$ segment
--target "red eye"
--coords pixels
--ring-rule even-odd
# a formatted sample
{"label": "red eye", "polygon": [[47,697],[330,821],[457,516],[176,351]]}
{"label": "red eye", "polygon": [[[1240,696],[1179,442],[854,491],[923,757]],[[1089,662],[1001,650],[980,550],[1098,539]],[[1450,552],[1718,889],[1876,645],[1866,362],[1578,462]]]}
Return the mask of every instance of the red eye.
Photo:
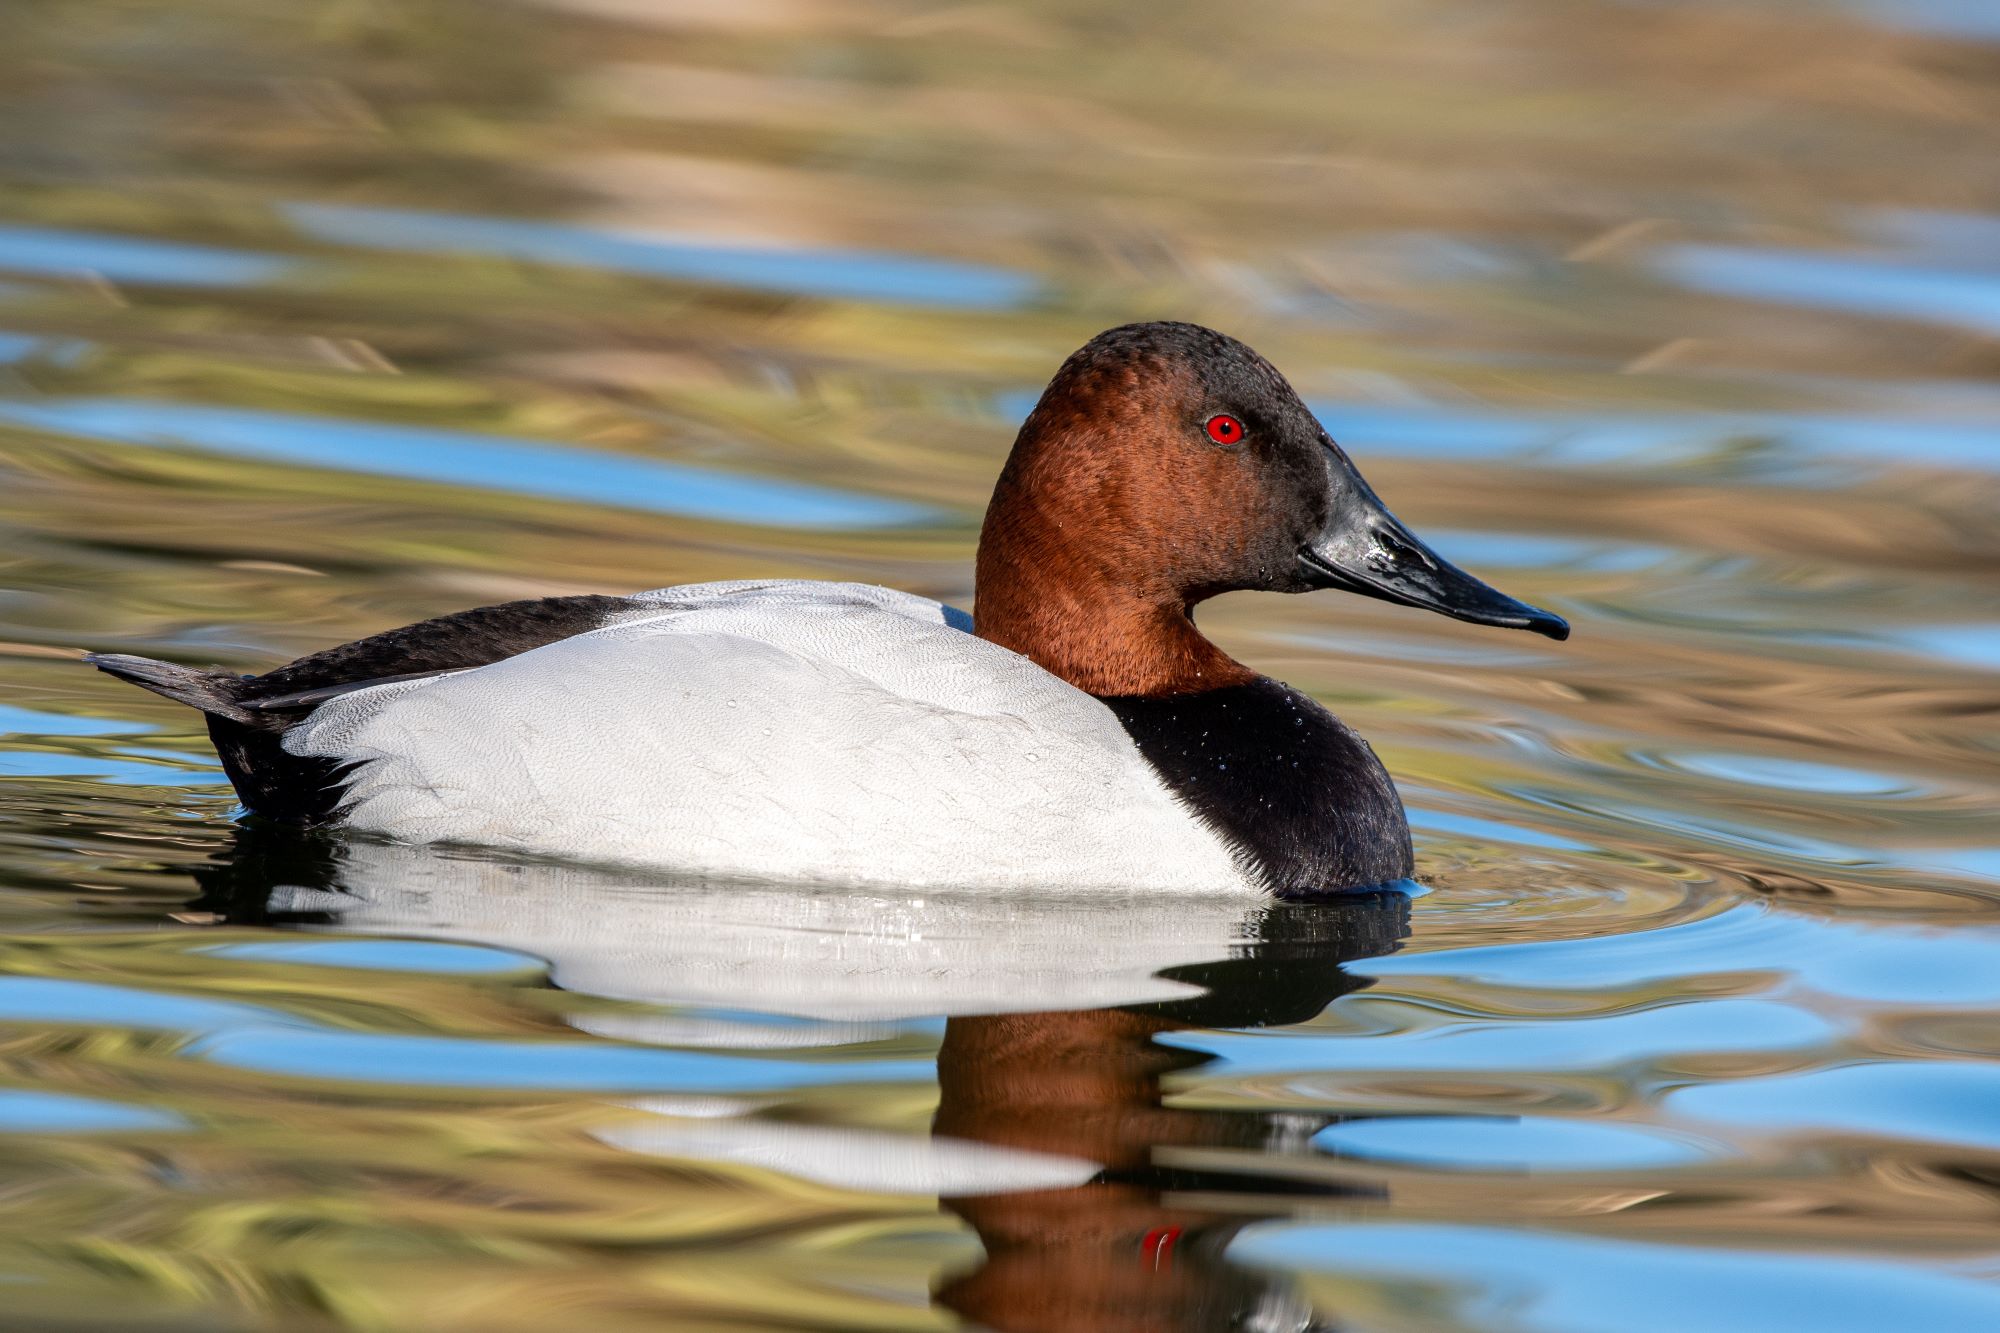
{"label": "red eye", "polygon": [[1211,418],[1206,422],[1206,431],[1210,439],[1219,444],[1233,444],[1241,441],[1245,432],[1243,424],[1235,417],[1222,413]]}

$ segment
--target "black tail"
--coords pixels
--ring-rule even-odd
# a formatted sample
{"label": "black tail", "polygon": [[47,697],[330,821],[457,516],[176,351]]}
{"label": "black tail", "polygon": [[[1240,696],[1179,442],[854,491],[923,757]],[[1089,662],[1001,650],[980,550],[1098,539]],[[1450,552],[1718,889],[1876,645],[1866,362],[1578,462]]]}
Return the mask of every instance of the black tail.
{"label": "black tail", "polygon": [[212,716],[252,725],[271,722],[240,705],[242,677],[219,671],[204,671],[147,658],[122,654],[86,654],[84,660],[104,672]]}
{"label": "black tail", "polygon": [[600,627],[631,605],[624,597],[579,595],[514,602],[466,611],[404,627],[317,653],[255,678],[186,667],[126,654],[90,654],[85,660],[102,671],[203,712],[224,766],[244,804],[253,812],[288,823],[310,825],[336,820],[348,767],[334,760],[293,755],[282,747],[283,734],[331,698],[382,683],[473,669]]}
{"label": "black tail", "polygon": [[205,671],[125,654],[87,654],[85,660],[102,671],[202,712],[223,766],[245,807],[254,813],[289,824],[308,827],[327,822],[337,816],[345,767],[329,759],[294,756],[283,749],[282,732],[298,719],[298,714],[255,710],[244,705],[253,680],[221,671]]}

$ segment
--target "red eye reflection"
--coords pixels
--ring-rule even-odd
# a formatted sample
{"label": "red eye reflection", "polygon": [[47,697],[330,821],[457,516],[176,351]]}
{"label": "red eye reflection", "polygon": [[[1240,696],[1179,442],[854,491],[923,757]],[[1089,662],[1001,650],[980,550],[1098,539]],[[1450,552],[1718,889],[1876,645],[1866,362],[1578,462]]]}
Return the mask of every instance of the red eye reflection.
{"label": "red eye reflection", "polygon": [[1206,424],[1206,431],[1210,439],[1219,444],[1230,445],[1241,441],[1245,433],[1244,425],[1236,418],[1226,414],[1211,417]]}

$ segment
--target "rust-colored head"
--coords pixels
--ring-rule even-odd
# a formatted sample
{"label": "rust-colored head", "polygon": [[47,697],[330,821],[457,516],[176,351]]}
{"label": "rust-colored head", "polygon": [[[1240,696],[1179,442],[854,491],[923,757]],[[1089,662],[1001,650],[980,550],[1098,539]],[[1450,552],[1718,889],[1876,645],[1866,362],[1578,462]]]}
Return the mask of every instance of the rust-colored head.
{"label": "rust-colored head", "polygon": [[1022,427],[989,506],[978,553],[976,631],[1094,694],[1110,696],[1186,693],[1247,682],[1255,676],[1195,631],[1190,608],[1207,598],[1233,589],[1296,592],[1336,586],[1440,610],[1465,619],[1566,633],[1558,619],[1505,597],[1438,558],[1388,514],[1280,372],[1245,344],[1199,325],[1164,322],[1123,326],[1098,335],[1063,364]]}

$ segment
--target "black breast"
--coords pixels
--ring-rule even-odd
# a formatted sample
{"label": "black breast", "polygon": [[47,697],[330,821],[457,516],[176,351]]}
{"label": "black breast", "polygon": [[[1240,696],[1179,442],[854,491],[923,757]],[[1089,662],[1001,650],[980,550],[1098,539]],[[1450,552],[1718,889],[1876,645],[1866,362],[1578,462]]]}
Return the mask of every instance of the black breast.
{"label": "black breast", "polygon": [[1169,788],[1262,876],[1268,888],[1281,895],[1305,895],[1383,884],[1410,876],[1413,867],[1410,837],[1401,802],[1389,777],[1367,743],[1311,698],[1275,680],[1261,679],[1253,683],[1187,695],[1102,697]]}

